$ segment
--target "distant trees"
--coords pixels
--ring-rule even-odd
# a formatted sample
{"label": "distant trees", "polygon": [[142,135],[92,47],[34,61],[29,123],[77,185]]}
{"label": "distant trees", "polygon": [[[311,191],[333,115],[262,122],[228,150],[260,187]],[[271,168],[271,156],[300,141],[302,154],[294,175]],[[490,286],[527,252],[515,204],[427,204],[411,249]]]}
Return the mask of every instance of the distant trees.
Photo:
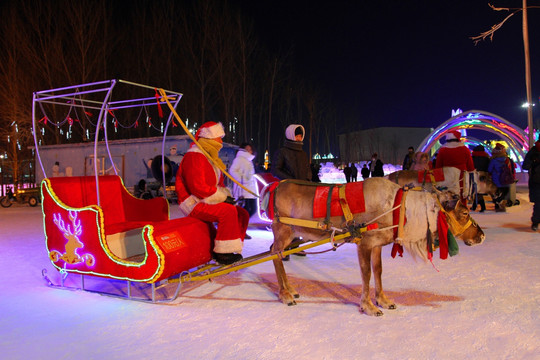
{"label": "distant trees", "polygon": [[[17,146],[24,150],[32,143],[31,128],[31,109],[32,93],[41,90],[117,78],[154,86],[159,86],[185,93],[178,109],[181,116],[198,125],[209,120],[222,121],[228,132],[226,142],[254,141],[261,157],[266,148],[273,152],[283,136],[284,125],[294,122],[304,124],[310,132],[309,140],[322,152],[329,151],[327,143],[318,137],[335,137],[335,130],[324,117],[332,112],[328,100],[324,96],[313,97],[313,91],[306,93],[304,82],[297,77],[289,62],[290,49],[280,53],[271,53],[258,42],[252,22],[225,1],[215,0],[183,1],[157,0],[40,0],[7,0],[0,5],[0,152],[8,152],[8,159],[17,161]],[[88,141],[89,117],[78,112],[78,123],[71,126],[71,136],[66,136],[67,128],[58,127],[52,122],[44,123],[45,133],[39,135],[43,144]],[[159,128],[144,126],[127,128],[137,117],[135,113],[128,119],[118,119],[127,127],[110,138],[123,138],[160,135]],[[49,108],[50,116],[58,120],[70,115],[64,110]],[[12,147],[16,137],[19,145]],[[171,132],[181,133],[180,127]]]}

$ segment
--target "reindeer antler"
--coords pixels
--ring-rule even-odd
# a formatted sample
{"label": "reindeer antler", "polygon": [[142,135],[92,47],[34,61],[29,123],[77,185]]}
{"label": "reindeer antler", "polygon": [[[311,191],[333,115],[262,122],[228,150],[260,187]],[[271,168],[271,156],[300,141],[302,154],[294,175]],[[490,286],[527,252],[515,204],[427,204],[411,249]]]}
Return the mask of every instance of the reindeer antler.
{"label": "reindeer antler", "polygon": [[[69,213],[69,217],[73,225],[74,229],[74,234],[78,236],[82,233],[81,221],[79,220],[77,220],[77,211],[71,211],[70,209]],[[69,230],[69,225],[68,228]]]}
{"label": "reindeer antler", "polygon": [[54,222],[61,231],[68,235],[74,235],[79,236],[82,232],[81,221],[77,219],[77,211],[70,211],[68,216],[73,226],[73,232],[70,225],[67,225],[67,227],[60,214],[53,214]]}
{"label": "reindeer antler", "polygon": [[[65,228],[65,224],[60,214],[53,214],[53,221],[59,229],[65,233],[69,233],[69,229],[68,229]],[[69,226],[67,227],[69,228]]]}

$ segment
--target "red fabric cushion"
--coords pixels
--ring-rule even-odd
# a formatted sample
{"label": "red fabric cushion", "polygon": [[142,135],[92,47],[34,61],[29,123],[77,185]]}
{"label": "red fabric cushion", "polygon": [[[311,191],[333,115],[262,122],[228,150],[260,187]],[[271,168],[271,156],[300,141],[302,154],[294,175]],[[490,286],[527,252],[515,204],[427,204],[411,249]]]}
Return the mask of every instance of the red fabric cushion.
{"label": "red fabric cushion", "polygon": [[[351,212],[354,214],[365,212],[365,205],[363,189],[363,182],[353,182],[345,185],[345,196]],[[317,187],[313,204],[313,218],[319,218],[326,217],[327,211],[327,200],[330,186],[320,186]],[[337,185],[332,191],[330,209],[331,207],[331,216],[343,216],[343,211],[339,199],[339,190]]]}
{"label": "red fabric cushion", "polygon": [[[432,170],[431,170],[434,176],[436,182],[440,182],[445,180],[443,168],[437,168]],[[430,183],[431,181],[431,176],[429,176],[429,172],[423,171],[419,171],[418,176],[418,182],[421,183],[425,182],[426,183]]]}
{"label": "red fabric cushion", "polygon": [[267,215],[268,219],[273,220],[274,218],[274,200],[275,190],[276,188],[279,184],[279,182],[275,182],[268,185],[267,184],[268,189],[267,191],[269,195],[269,199],[266,217]]}

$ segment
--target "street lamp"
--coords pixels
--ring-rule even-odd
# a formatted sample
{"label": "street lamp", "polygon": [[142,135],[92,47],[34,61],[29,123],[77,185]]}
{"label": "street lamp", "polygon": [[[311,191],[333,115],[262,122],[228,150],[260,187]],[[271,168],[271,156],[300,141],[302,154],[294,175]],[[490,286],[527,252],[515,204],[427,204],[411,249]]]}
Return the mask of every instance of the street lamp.
{"label": "street lamp", "polygon": [[537,104],[533,103],[525,102],[521,105],[522,108],[527,109],[528,115],[528,123],[527,127],[529,135],[529,147],[531,147],[531,141],[534,145],[534,139],[535,135],[534,130],[532,123],[529,118],[533,119],[532,118],[532,111],[533,107]]}

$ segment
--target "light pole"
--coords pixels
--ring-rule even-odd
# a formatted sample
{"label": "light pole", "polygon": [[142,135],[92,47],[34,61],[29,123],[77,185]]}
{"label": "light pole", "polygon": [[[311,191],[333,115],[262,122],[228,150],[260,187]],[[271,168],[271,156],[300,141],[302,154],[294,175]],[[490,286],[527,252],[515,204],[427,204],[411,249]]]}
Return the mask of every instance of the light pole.
{"label": "light pole", "polygon": [[531,80],[529,46],[528,26],[527,9],[527,1],[523,0],[522,7],[522,17],[524,50],[525,60],[525,68],[526,86],[528,109],[528,117],[529,139],[529,150],[531,149],[534,143],[534,130],[533,126],[532,103],[532,99]]}
{"label": "light pole", "polygon": [[527,117],[528,121],[527,126],[529,134],[528,133],[529,142],[528,140],[529,150],[533,145],[535,141],[534,140],[534,131],[532,123],[532,118],[533,108],[536,104],[535,103],[531,103],[527,101],[522,104],[521,107],[527,109]]}

